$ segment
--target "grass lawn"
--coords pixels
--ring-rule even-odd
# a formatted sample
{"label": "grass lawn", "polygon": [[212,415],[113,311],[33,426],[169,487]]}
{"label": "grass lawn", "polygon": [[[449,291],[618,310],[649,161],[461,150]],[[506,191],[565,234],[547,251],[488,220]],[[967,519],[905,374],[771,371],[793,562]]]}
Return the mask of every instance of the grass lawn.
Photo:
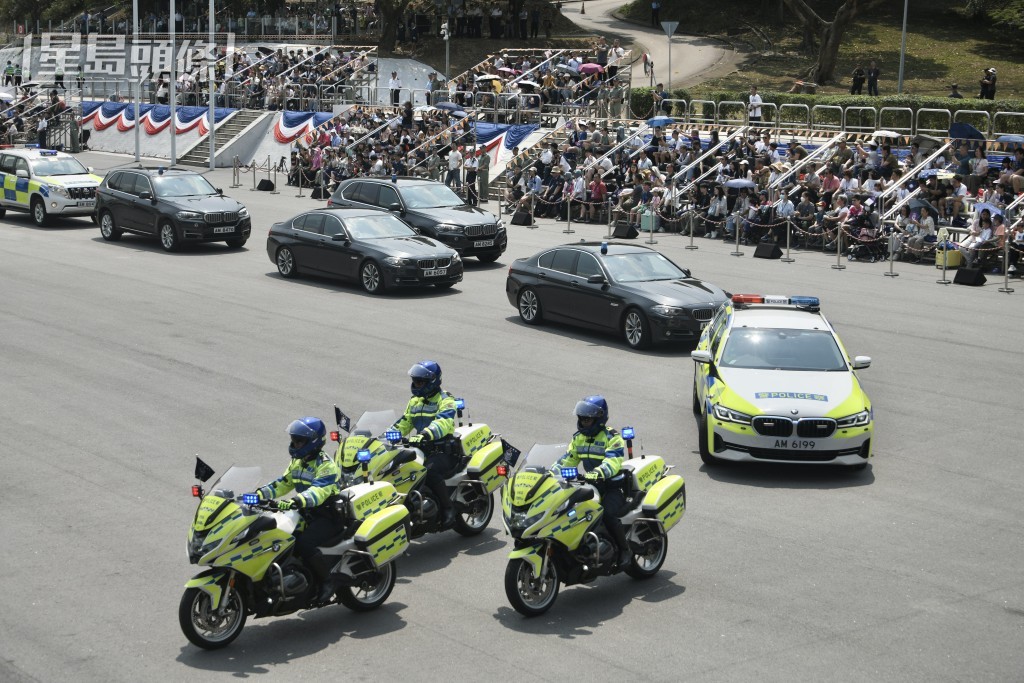
{"label": "grass lawn", "polygon": [[[926,96],[945,96],[951,83],[957,82],[964,97],[976,96],[983,69],[991,66],[998,70],[997,99],[1024,98],[1024,45],[1013,32],[992,27],[988,22],[965,19],[959,12],[962,3],[949,0],[910,0],[904,80],[904,93]],[[699,0],[689,0],[685,3],[664,3],[663,18],[680,20],[680,31],[727,36],[729,40],[745,42],[752,51],[733,74],[706,82],[705,86],[722,89],[743,89],[754,82],[766,90],[785,90],[814,63],[814,55],[799,51],[800,34],[791,14],[787,12],[788,26],[776,25],[759,18],[761,0],[731,0],[728,10],[721,9],[722,4]],[[870,60],[876,60],[882,73],[879,88],[882,95],[896,93],[899,62],[903,3],[892,0],[859,16],[844,36],[836,74],[837,82],[818,89],[821,94],[848,92],[851,72],[859,62],[866,68]],[[645,22],[650,20],[649,1],[637,0],[623,11],[629,16]],[[831,17],[827,9],[836,6],[835,0],[812,3],[826,19]],[[761,29],[763,35],[753,30],[752,25]],[[773,42],[768,46],[764,34]]]}

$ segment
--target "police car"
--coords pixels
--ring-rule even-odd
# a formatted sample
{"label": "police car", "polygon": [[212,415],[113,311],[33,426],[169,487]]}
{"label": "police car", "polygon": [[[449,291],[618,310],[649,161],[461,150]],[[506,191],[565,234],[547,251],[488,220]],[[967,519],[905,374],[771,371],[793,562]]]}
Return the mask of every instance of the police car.
{"label": "police car", "polygon": [[690,357],[696,361],[693,396],[693,413],[698,423],[700,456],[708,466],[721,460],[808,463],[864,468],[872,454],[873,412],[870,400],[862,388],[855,370],[869,368],[872,359],[859,355],[851,361],[833,328],[821,313],[817,297],[738,294],[721,306]]}
{"label": "police car", "polygon": [[30,212],[35,223],[40,226],[47,225],[51,216],[91,216],[94,211],[97,188],[102,179],[80,163],[74,156],[53,150],[28,148],[0,150],[0,181],[3,191],[0,201],[0,219],[8,210]]}

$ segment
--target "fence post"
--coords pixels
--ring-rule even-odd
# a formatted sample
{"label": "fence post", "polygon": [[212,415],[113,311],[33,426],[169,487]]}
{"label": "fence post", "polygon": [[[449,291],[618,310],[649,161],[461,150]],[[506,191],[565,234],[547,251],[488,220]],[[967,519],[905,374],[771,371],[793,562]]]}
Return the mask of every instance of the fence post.
{"label": "fence post", "polygon": [[[951,283],[951,281],[947,279],[948,250],[946,247],[942,251],[943,254],[942,259],[942,274],[941,279],[937,280],[935,283],[947,285]],[[948,236],[943,239],[943,246],[948,247]],[[936,249],[936,259],[940,250]]]}
{"label": "fence post", "polygon": [[566,218],[567,222],[567,226],[565,230],[563,230],[563,234],[572,234],[575,232],[572,228],[572,210],[571,206],[572,202],[572,196],[571,191],[569,195],[566,199],[567,214]]}
{"label": "fence post", "polygon": [[[649,236],[648,240],[644,242],[651,245],[658,243],[653,237],[654,233],[654,228],[657,216],[657,214],[652,212],[651,214],[648,214],[650,221],[649,226],[650,224]],[[641,214],[641,223],[643,219],[643,214]]]}
{"label": "fence post", "polygon": [[[735,251],[731,252],[731,255],[739,257],[743,256],[743,252],[740,251],[740,234],[742,226],[740,222],[735,224]],[[735,216],[739,214],[734,214]]]}
{"label": "fence post", "polygon": [[[279,194],[280,192],[278,188],[277,181],[277,166],[274,166],[274,171],[273,178],[272,182],[273,188],[270,193],[273,194]],[[268,180],[270,180],[270,167],[271,163],[270,159],[270,155],[268,153]]]}
{"label": "fence post", "polygon": [[239,160],[237,154],[233,158],[232,183],[231,187],[232,189],[240,187]]}
{"label": "fence post", "polygon": [[889,254],[888,256],[890,264],[889,271],[884,273],[884,276],[889,277],[897,277],[900,275],[894,272],[896,231],[894,229],[889,238]]}
{"label": "fence post", "polygon": [[614,238],[612,214],[612,208],[611,195],[609,194],[606,199],[607,203],[607,218],[608,222],[607,229],[607,233],[604,238],[605,240]]}
{"label": "fence post", "polygon": [[998,289],[999,292],[1006,293],[1011,293],[1015,290],[1009,286],[1008,262],[1011,231],[1008,229],[1004,231],[1004,251],[1003,266],[1004,282],[1003,286]]}
{"label": "fence post", "polygon": [[[526,227],[530,229],[535,229],[539,227],[535,221],[535,210],[536,196],[531,193],[530,198],[530,225]],[[514,218],[514,212],[513,215]]]}

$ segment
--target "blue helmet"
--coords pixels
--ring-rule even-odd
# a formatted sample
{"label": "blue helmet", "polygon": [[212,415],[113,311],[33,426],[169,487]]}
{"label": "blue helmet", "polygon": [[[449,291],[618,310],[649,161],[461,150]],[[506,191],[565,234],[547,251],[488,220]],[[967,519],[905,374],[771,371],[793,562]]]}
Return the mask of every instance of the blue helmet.
{"label": "blue helmet", "polygon": [[294,459],[307,460],[319,453],[325,443],[326,428],[321,419],[314,417],[305,417],[294,421],[288,426],[287,431],[290,437],[289,454]]}
{"label": "blue helmet", "polygon": [[[577,403],[575,407],[575,413],[577,417],[577,430],[586,436],[594,436],[605,428],[608,417],[608,405],[603,396],[596,395],[586,397]],[[590,422],[586,425],[582,424],[584,419]]]}
{"label": "blue helmet", "polygon": [[411,387],[411,391],[414,396],[421,397],[428,397],[433,395],[440,389],[442,376],[439,364],[431,360],[424,360],[412,366],[408,372],[409,376],[412,378]]}

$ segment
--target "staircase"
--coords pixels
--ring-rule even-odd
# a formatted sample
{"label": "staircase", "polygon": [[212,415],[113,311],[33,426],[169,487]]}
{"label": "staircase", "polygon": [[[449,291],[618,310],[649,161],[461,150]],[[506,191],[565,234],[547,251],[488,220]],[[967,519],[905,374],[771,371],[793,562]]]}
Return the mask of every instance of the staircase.
{"label": "staircase", "polygon": [[[215,129],[215,146],[218,151],[224,147],[248,126],[267,112],[261,110],[239,109]],[[209,167],[209,136],[204,136],[178,160],[179,164],[205,167]]]}

